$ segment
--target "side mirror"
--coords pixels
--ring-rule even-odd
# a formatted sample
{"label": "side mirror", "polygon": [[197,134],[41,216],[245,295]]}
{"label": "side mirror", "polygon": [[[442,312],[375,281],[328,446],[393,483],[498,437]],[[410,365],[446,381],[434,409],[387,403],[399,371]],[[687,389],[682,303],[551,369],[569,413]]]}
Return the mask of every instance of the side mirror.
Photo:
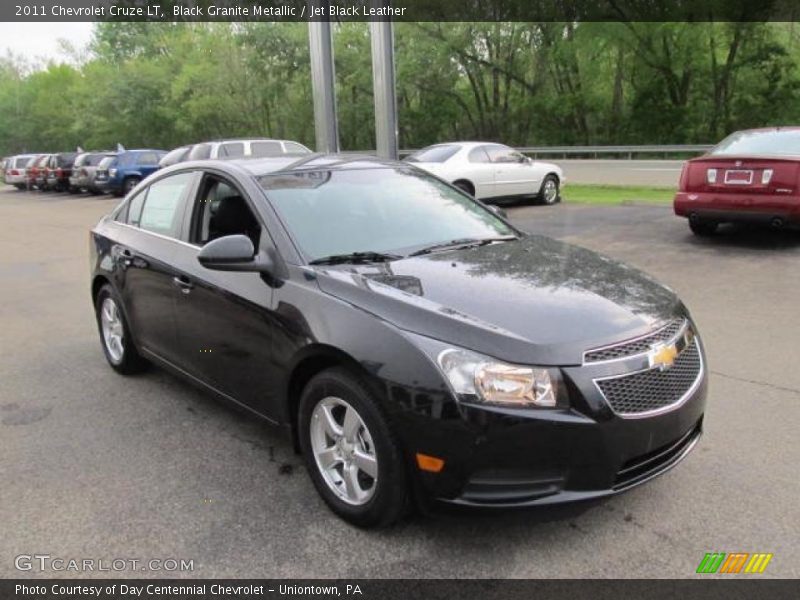
{"label": "side mirror", "polygon": [[262,254],[256,255],[252,241],[247,236],[238,234],[221,237],[206,244],[200,251],[197,258],[201,265],[209,269],[223,271],[254,272],[261,272],[268,273],[272,271],[272,262],[267,256]]}
{"label": "side mirror", "polygon": [[495,205],[488,205],[489,210],[502,218],[507,218],[507,214],[505,210]]}

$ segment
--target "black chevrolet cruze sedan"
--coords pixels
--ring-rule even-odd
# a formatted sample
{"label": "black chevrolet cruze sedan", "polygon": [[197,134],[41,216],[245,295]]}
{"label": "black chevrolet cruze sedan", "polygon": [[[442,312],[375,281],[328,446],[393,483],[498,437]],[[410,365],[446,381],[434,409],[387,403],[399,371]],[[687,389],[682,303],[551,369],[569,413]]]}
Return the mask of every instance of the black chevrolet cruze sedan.
{"label": "black chevrolet cruze sedan", "polygon": [[188,162],[164,169],[139,184],[117,208],[94,228],[91,235],[92,295],[105,357],[116,371],[130,375],[152,361],[228,401],[289,431],[319,493],[336,514],[362,527],[384,525],[399,519],[408,507],[435,500],[466,505],[508,508],[595,498],[626,490],[670,469],[689,453],[701,434],[706,392],[705,356],[693,321],[676,295],[641,272],[587,250],[517,230],[498,212],[412,165],[366,157],[315,155],[254,160]]}

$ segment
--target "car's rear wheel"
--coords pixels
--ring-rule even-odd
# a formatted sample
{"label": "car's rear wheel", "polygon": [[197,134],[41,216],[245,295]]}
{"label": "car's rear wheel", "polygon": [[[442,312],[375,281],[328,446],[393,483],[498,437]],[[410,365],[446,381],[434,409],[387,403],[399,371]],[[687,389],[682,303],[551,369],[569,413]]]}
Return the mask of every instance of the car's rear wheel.
{"label": "car's rear wheel", "polygon": [[123,194],[126,195],[136,187],[141,180],[140,178],[136,177],[130,177],[124,180],[123,187]]}
{"label": "car's rear wheel", "polygon": [[350,523],[362,527],[375,527],[388,525],[398,520],[403,514],[407,505],[406,475],[401,451],[388,419],[370,390],[360,379],[344,369],[337,368],[324,371],[313,378],[304,389],[299,405],[298,428],[300,443],[309,473],[316,488],[324,500],[335,513]]}
{"label": "car's rear wheel", "polygon": [[458,180],[453,183],[453,185],[467,194],[473,197],[475,196],[475,192],[474,187],[469,181],[462,180]]}
{"label": "car's rear wheel", "polygon": [[704,237],[714,235],[718,228],[718,223],[714,222],[697,219],[689,219],[689,226],[693,234]]}
{"label": "car's rear wheel", "polygon": [[104,353],[111,367],[122,374],[130,374],[139,372],[145,368],[147,363],[138,353],[132,341],[129,327],[121,308],[121,303],[115,291],[110,285],[106,284],[101,288],[96,297],[95,304],[97,321]]}
{"label": "car's rear wheel", "polygon": [[549,174],[544,179],[539,190],[538,197],[540,203],[547,205],[552,205],[556,203],[560,200],[560,190],[558,178],[554,174]]}
{"label": "car's rear wheel", "polygon": [[18,190],[22,191],[26,190],[27,186],[24,184],[15,184],[15,186]]}

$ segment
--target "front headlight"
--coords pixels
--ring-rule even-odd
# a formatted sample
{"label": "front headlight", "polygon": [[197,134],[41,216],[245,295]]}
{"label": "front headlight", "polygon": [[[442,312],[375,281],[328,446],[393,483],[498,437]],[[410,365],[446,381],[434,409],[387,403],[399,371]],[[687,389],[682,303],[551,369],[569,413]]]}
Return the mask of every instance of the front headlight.
{"label": "front headlight", "polygon": [[499,362],[464,349],[448,348],[439,352],[436,361],[456,394],[474,396],[480,401],[492,404],[520,407],[539,407],[548,408],[556,406],[556,394],[549,370]]}
{"label": "front headlight", "polygon": [[117,170],[116,168],[113,168],[109,169],[109,175],[111,178],[115,178],[117,174]]}

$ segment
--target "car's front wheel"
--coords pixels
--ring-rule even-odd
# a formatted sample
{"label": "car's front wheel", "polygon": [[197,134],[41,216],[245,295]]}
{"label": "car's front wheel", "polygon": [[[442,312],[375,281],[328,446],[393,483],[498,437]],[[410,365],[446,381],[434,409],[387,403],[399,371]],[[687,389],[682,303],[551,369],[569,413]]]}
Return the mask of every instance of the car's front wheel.
{"label": "car's front wheel", "polygon": [[309,473],[316,488],[330,508],[346,521],[361,527],[376,527],[388,525],[398,520],[403,514],[407,505],[406,475],[401,450],[385,413],[368,387],[360,378],[343,369],[336,368],[324,371],[314,377],[304,389],[299,406],[298,430],[301,447]]}
{"label": "car's front wheel", "polygon": [[555,175],[551,174],[546,176],[541,185],[538,196],[540,203],[547,205],[552,205],[558,202],[560,198],[559,180]]}
{"label": "car's front wheel", "polygon": [[95,299],[96,316],[103,350],[109,365],[121,374],[131,374],[143,370],[147,363],[138,353],[132,341],[129,328],[121,307],[121,303],[115,291],[110,285],[106,284],[99,291]]}

